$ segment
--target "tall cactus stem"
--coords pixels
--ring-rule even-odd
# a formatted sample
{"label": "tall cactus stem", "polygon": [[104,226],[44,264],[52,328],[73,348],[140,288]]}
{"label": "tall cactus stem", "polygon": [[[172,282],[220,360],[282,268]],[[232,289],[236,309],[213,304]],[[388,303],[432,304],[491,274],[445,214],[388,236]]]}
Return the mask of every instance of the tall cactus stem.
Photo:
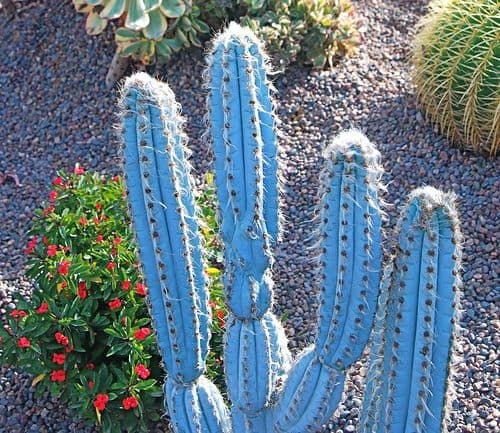
{"label": "tall cactus stem", "polygon": [[285,375],[290,365],[290,358],[282,328],[270,311],[272,305],[273,287],[271,268],[273,264],[272,247],[279,236],[279,197],[277,136],[270,90],[266,77],[266,59],[261,44],[252,32],[233,23],[215,39],[209,57],[205,78],[208,91],[209,122],[215,159],[215,173],[221,220],[221,231],[225,246],[225,274],[224,283],[228,307],[230,311],[225,341],[225,366],[228,391],[235,415],[234,426],[243,426],[251,432],[268,425],[267,408],[272,407],[278,378]]}
{"label": "tall cactus stem", "polygon": [[[179,108],[169,87],[156,81],[145,74],[137,74],[125,81],[121,99],[125,165],[127,174],[126,181],[133,223],[139,242],[145,277],[149,288],[151,312],[157,333],[158,343],[168,375],[166,383],[168,405],[173,423],[178,426],[179,431],[202,433],[209,432],[230,432],[229,416],[219,391],[202,376],[208,351],[209,329],[208,293],[205,281],[201,242],[198,230],[190,170],[187,160],[186,138],[182,130],[183,121],[179,113]],[[183,410],[179,410],[177,395],[181,396]],[[211,426],[221,426],[216,431]]]}

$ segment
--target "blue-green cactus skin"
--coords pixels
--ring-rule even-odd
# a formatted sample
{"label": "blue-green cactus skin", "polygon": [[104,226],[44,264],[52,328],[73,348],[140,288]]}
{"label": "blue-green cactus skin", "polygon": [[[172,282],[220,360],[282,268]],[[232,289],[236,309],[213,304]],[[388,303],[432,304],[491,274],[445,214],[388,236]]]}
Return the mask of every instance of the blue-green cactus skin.
{"label": "blue-green cactus skin", "polygon": [[380,303],[385,314],[378,314],[374,335],[372,356],[360,425],[362,433],[400,432],[405,433],[440,432],[445,414],[448,367],[453,338],[456,309],[461,236],[452,197],[428,186],[414,191],[399,223],[398,245],[392,266],[385,272]]}
{"label": "blue-green cactus skin", "polygon": [[[124,152],[127,188],[132,218],[139,243],[145,278],[149,288],[151,312],[160,350],[168,373],[166,388],[172,421],[182,432],[230,432],[229,417],[220,393],[216,388],[201,376],[205,370],[205,361],[208,354],[209,326],[208,293],[205,282],[201,245],[195,215],[193,191],[185,147],[185,137],[182,131],[182,123],[173,94],[169,88],[144,74],[137,74],[126,81],[121,102],[125,145]],[[214,426],[221,426],[217,431]]]}
{"label": "blue-green cactus skin", "polygon": [[215,40],[208,63],[207,86],[210,92],[210,126],[215,159],[215,174],[221,218],[222,237],[225,242],[225,291],[230,314],[226,323],[225,366],[229,397],[234,407],[233,430],[244,427],[246,431],[265,431],[268,417],[265,413],[270,404],[278,377],[287,373],[290,358],[282,328],[270,311],[272,304],[272,282],[270,270],[273,262],[271,247],[279,236],[277,154],[275,124],[261,45],[252,33],[233,24]]}
{"label": "blue-green cactus skin", "polygon": [[281,399],[275,412],[276,432],[313,432],[330,417],[341,398],[346,369],[360,357],[369,337],[376,308],[381,254],[381,212],[378,198],[381,187],[380,154],[364,135],[355,131],[349,131],[339,135],[325,150],[325,166],[320,179],[320,204],[317,213],[320,219],[319,244],[320,251],[319,266],[321,270],[319,324],[317,340],[310,351],[296,363],[290,372]]}
{"label": "blue-green cactus skin", "polygon": [[234,24],[214,40],[206,73],[209,131],[215,157],[214,164],[222,237],[225,247],[224,289],[229,312],[226,322],[224,366],[231,409],[227,408],[219,391],[204,375],[208,351],[210,315],[190,170],[179,108],[169,87],[141,73],[126,80],[121,101],[126,179],[130,208],[149,292],[148,300],[159,347],[168,373],[165,385],[166,402],[175,433],[314,433],[331,417],[342,397],[347,369],[360,357],[374,326],[365,400],[360,420],[361,433],[439,433],[444,424],[446,396],[451,390],[447,378],[457,299],[460,234],[452,197],[428,187],[413,192],[397,228],[398,241],[394,258],[386,267],[378,295],[382,253],[380,196],[382,171],[379,151],[358,131],[343,132],[325,148],[325,165],[320,178],[318,217],[317,267],[319,286],[318,332],[314,344],[304,350],[292,364],[283,328],[272,312],[273,286],[272,276],[273,250],[280,237],[281,221],[279,210],[280,187],[276,121],[267,74],[267,59],[255,34]]}

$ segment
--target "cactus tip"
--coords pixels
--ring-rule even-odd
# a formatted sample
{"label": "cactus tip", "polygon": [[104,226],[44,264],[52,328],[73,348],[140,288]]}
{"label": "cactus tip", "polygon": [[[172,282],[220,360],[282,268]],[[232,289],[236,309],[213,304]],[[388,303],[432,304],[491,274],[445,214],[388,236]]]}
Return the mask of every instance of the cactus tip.
{"label": "cactus tip", "polygon": [[334,160],[339,155],[343,155],[347,158],[352,157],[359,154],[368,165],[379,165],[381,157],[380,153],[376,148],[363,133],[356,129],[351,129],[338,134],[328,145],[324,151],[324,157],[328,160]]}

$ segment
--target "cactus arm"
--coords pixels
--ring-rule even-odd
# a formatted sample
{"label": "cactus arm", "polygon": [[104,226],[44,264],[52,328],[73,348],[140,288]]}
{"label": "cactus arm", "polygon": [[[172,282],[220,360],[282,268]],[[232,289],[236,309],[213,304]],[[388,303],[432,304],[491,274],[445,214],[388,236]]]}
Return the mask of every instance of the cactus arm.
{"label": "cactus arm", "polygon": [[394,271],[385,273],[387,280],[381,288],[388,291],[387,314],[376,334],[385,331],[385,339],[376,338],[370,369],[376,388],[368,388],[361,416],[361,432],[437,433],[441,431],[445,403],[446,381],[453,330],[452,322],[455,311],[455,292],[458,283],[456,270],[458,265],[460,235],[452,196],[429,187],[417,189],[411,196],[398,225],[398,246],[394,260]]}
{"label": "cactus arm", "polygon": [[457,307],[459,303],[459,293],[458,289],[460,285],[459,272],[461,253],[461,236],[458,226],[458,219],[453,204],[453,198],[445,195],[444,199],[451,204],[437,211],[439,224],[439,266],[437,272],[437,288],[435,321],[434,344],[432,354],[432,364],[435,369],[432,378],[432,392],[428,397],[427,406],[431,412],[425,415],[424,424],[428,432],[436,432],[444,430],[447,400],[451,402],[451,394],[452,390],[447,379],[450,372],[445,366],[449,364],[452,353],[453,338],[455,333],[455,325],[458,321],[457,316]]}
{"label": "cactus arm", "polygon": [[231,433],[228,411],[218,390],[203,375],[208,348],[209,332],[208,295],[204,277],[200,241],[196,219],[192,185],[184,145],[186,140],[182,130],[182,123],[173,94],[169,88],[144,74],[138,74],[126,80],[122,97],[126,177],[131,206],[133,222],[137,232],[146,281],[149,287],[152,313],[157,330],[159,346],[168,374],[165,386],[167,396],[166,400],[176,432],[197,433]]}
{"label": "cactus arm", "polygon": [[282,432],[316,431],[332,414],[341,397],[346,370],[361,354],[369,336],[376,307],[380,264],[380,229],[381,212],[378,203],[379,197],[381,170],[379,162],[380,156],[373,145],[359,132],[352,131],[342,134],[332,141],[325,154],[327,162],[321,177],[320,208],[318,213],[320,217],[321,279],[319,322],[318,337],[309,354],[297,362],[309,364],[292,366],[281,399],[275,413],[277,431]]}
{"label": "cactus arm", "polygon": [[[361,354],[367,342],[372,325],[375,310],[380,274],[381,248],[381,215],[378,203],[378,191],[380,187],[381,170],[379,165],[380,155],[373,145],[362,134],[355,132],[341,134],[332,144],[329,157],[336,164],[343,165],[340,185],[334,183],[335,188],[340,186],[340,190],[331,189],[324,199],[324,203],[329,205],[322,215],[324,225],[322,230],[327,236],[325,253],[322,258],[324,275],[332,275],[336,284],[321,287],[320,298],[335,297],[334,316],[330,322],[320,321],[320,332],[328,327],[326,339],[320,340],[321,354],[327,364],[341,369],[350,366]],[[329,225],[338,213],[329,214],[330,208],[340,206],[339,221]],[[337,250],[329,247],[328,239],[332,235],[339,240]],[[336,174],[336,166],[327,168],[329,173]]]}
{"label": "cactus arm", "polygon": [[[159,276],[156,269],[156,263],[154,253],[154,248],[149,231],[148,217],[144,209],[145,204],[143,188],[141,180],[142,176],[139,164],[139,156],[137,146],[127,144],[124,150],[128,198],[136,235],[142,260],[142,267],[148,283],[148,298],[149,306],[159,347],[171,347],[170,335],[166,312],[159,308],[152,308],[153,305],[160,305],[164,303]],[[123,102],[123,131],[125,143],[137,143],[137,138],[135,108],[137,95],[129,95]],[[166,365],[172,365],[172,353],[169,349],[162,352]]]}
{"label": "cactus arm", "polygon": [[[225,243],[226,272],[224,282],[229,314],[225,344],[225,365],[229,396],[233,405],[234,427],[256,432],[269,425],[266,409],[271,405],[274,388],[279,376],[287,372],[290,362],[283,330],[270,311],[272,303],[272,282],[270,269],[273,262],[271,250],[272,237],[268,230],[268,218],[275,233],[278,219],[277,206],[264,209],[268,202],[277,202],[278,193],[277,176],[274,170],[277,166],[276,141],[269,92],[261,45],[251,31],[232,23],[214,42],[207,69],[206,80],[211,106],[209,115],[215,159],[216,180],[222,225],[222,236]],[[264,167],[270,160],[274,165],[271,170]]]}

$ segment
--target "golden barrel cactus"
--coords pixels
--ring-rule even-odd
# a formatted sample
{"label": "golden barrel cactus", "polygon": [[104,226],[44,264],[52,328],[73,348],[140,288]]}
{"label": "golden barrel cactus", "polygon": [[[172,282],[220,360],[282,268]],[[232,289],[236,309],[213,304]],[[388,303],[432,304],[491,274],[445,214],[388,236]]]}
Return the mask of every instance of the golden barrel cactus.
{"label": "golden barrel cactus", "polygon": [[434,0],[430,6],[430,12],[421,22],[413,53],[414,75],[418,98],[428,116],[453,142],[495,155],[500,145],[500,0]]}

